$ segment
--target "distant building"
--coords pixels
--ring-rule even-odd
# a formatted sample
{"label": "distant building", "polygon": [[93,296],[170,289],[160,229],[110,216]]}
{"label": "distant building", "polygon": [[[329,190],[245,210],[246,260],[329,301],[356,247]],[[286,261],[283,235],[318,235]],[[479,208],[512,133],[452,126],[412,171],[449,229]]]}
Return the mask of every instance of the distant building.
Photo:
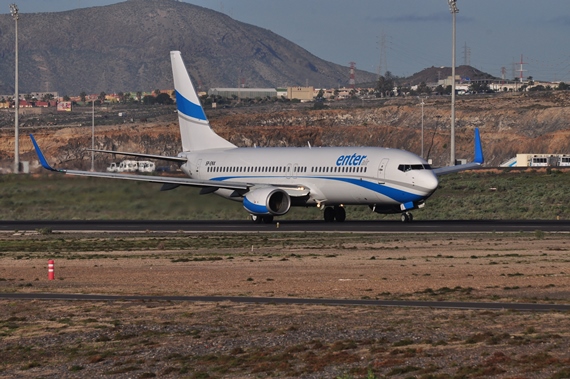
{"label": "distant building", "polygon": [[36,101],[35,103],[35,107],[41,107],[45,108],[49,107],[53,107],[57,106],[57,101],[53,100],[49,100],[51,101]]}
{"label": "distant building", "polygon": [[[19,108],[29,108],[33,107],[33,104],[30,102],[29,101],[20,99],[18,104]],[[15,105],[13,102],[12,107],[12,108],[16,106]]]}
{"label": "distant building", "polygon": [[70,112],[72,111],[72,102],[70,101],[66,101],[68,102],[61,102],[57,104],[57,111],[61,111]]}
{"label": "distant building", "polygon": [[313,100],[314,96],[314,87],[310,86],[311,87],[288,87],[287,90],[287,98],[290,100],[297,99],[303,101],[309,101]]}
{"label": "distant building", "polygon": [[31,93],[32,97],[33,98],[39,100],[44,98],[45,97],[50,97],[54,99],[60,98],[59,97],[59,93],[55,91],[51,91],[47,92],[37,92]]}
{"label": "distant building", "polygon": [[215,95],[216,96],[220,96],[226,98],[231,98],[235,97],[239,99],[243,99],[247,98],[251,99],[268,97],[272,98],[277,97],[277,90],[274,88],[211,88],[208,92],[209,96]]}

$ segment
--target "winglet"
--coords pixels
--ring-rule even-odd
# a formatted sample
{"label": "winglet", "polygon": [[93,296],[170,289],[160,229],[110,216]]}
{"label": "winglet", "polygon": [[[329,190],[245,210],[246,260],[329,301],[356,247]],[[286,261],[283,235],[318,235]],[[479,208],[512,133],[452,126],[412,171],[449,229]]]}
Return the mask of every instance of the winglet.
{"label": "winglet", "polygon": [[474,151],[475,149],[474,163],[482,164],[484,163],[484,159],[479,130],[477,127],[475,130],[475,138]]}
{"label": "winglet", "polygon": [[474,142],[474,160],[471,162],[466,164],[451,166],[442,167],[433,169],[433,173],[439,176],[441,175],[445,175],[475,168],[479,166],[484,163],[484,158],[479,130],[477,127],[474,132],[475,141]]}
{"label": "winglet", "polygon": [[45,158],[33,135],[34,134],[30,134],[30,137],[41,165],[46,169],[52,171],[59,171],[50,166]]}

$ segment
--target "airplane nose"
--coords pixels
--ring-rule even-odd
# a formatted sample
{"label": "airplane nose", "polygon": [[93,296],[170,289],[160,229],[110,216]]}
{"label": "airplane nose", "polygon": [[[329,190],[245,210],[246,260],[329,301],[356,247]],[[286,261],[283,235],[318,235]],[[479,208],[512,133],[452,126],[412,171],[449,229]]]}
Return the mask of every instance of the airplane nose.
{"label": "airplane nose", "polygon": [[423,179],[423,183],[424,187],[428,190],[428,192],[430,195],[437,189],[439,182],[438,178],[434,173],[430,171],[426,171]]}

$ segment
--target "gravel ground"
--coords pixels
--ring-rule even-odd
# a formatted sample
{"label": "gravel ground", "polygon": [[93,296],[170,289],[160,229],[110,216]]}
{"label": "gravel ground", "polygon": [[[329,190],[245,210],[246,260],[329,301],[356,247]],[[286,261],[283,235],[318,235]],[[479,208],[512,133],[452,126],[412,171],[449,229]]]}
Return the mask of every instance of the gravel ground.
{"label": "gravel ground", "polygon": [[[0,378],[81,377],[145,378],[156,377],[220,378],[273,377],[299,378],[374,377],[460,378],[479,377],[516,378],[570,378],[570,321],[567,313],[329,306],[317,305],[245,305],[230,303],[126,302],[0,301]],[[6,252],[0,256],[0,291],[134,294],[268,296],[282,297],[404,299],[570,303],[568,235],[540,235],[465,235],[420,237],[409,240],[403,235],[377,241],[318,248],[304,246],[203,249],[187,251],[115,251],[63,254],[56,258],[56,281],[47,281],[47,259]]]}

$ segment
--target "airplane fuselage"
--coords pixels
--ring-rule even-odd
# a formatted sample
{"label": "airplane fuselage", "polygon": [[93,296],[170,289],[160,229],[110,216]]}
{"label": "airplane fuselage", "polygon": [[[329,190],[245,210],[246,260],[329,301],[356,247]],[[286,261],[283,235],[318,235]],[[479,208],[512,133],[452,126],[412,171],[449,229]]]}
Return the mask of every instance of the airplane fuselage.
{"label": "airplane fuselage", "polygon": [[[437,176],[433,174],[426,161],[411,153],[402,150],[370,147],[306,147],[302,148],[234,148],[183,154],[189,161],[181,167],[183,171],[193,179],[254,183],[258,186],[265,184],[273,186],[282,186],[293,198],[292,206],[335,205],[357,204],[366,205],[395,205],[408,204],[408,209],[414,208],[434,192],[438,184]],[[243,198],[231,190],[220,189],[214,193],[227,198],[240,201]],[[306,188],[307,194],[301,191]]]}

